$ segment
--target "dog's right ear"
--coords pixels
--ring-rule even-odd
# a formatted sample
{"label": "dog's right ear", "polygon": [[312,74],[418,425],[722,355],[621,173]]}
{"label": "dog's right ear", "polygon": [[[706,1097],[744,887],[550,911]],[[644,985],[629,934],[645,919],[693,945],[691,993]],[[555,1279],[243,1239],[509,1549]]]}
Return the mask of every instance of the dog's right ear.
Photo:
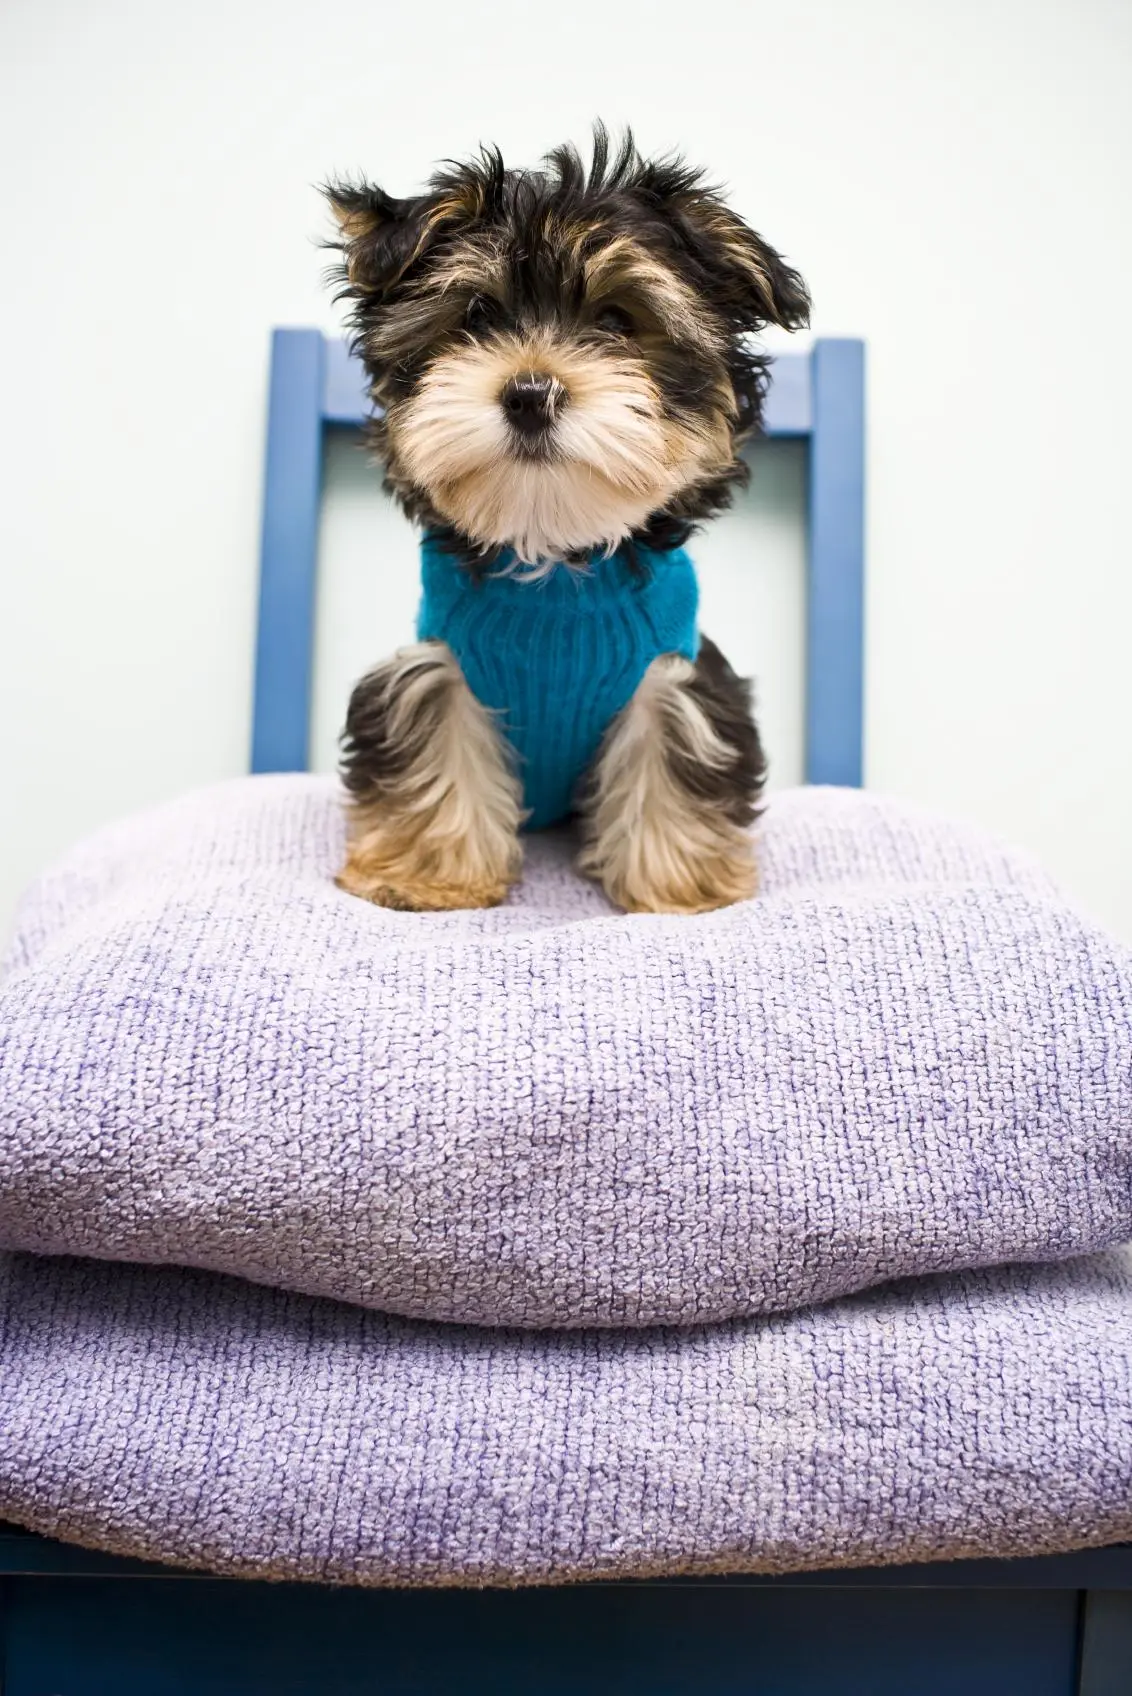
{"label": "dog's right ear", "polygon": [[352,294],[382,296],[389,292],[452,220],[457,208],[433,194],[395,199],[374,184],[331,181],[322,187],[338,225],[339,240],[334,244],[343,254],[346,274]]}

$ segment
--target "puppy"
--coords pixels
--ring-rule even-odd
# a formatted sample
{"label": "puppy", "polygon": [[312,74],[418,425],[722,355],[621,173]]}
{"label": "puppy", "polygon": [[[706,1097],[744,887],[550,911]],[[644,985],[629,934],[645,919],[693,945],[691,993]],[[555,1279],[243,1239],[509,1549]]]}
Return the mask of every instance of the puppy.
{"label": "puppy", "polygon": [[751,833],[766,770],[747,687],[696,625],[696,576],[683,546],[695,525],[726,507],[747,474],[738,449],[760,423],[768,360],[747,343],[768,322],[792,329],[808,322],[809,297],[800,276],[679,159],[643,160],[629,138],[614,152],[599,125],[588,169],[570,145],[553,151],[538,170],[508,170],[495,150],[437,172],[423,194],[397,200],[369,182],[328,184],[344,264],[337,269],[376,411],[369,435],[392,493],[424,533],[419,641],[372,671],[354,689],[341,746],[351,825],[341,888],[383,905],[420,911],[499,903],[521,871],[520,832],[578,814],[582,843],[579,866],[628,912],[699,913],[752,896],[757,884]]}

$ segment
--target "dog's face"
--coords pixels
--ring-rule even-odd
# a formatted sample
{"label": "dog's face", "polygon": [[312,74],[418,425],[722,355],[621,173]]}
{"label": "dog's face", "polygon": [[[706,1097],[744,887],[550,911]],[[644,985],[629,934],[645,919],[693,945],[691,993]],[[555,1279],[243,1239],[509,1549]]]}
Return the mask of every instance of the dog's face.
{"label": "dog's face", "polygon": [[357,344],[383,415],[373,434],[390,482],[411,516],[448,526],[482,555],[509,546],[524,563],[561,559],[637,536],[663,545],[726,502],[742,471],[737,445],[759,420],[766,362],[746,346],[746,336],[771,322],[792,328],[806,321],[809,297],[799,276],[679,161],[643,162],[628,140],[612,161],[599,129],[589,172],[571,147],[555,151],[542,171],[508,171],[494,152],[436,175],[425,195],[396,201],[371,185],[332,184],[327,191],[339,225]]}

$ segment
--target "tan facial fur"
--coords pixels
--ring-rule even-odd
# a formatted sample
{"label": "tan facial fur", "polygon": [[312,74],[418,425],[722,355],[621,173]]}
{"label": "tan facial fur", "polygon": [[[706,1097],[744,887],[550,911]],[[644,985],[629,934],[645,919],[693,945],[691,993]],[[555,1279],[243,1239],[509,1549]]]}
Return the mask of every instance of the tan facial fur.
{"label": "tan facial fur", "polygon": [[596,304],[608,297],[618,298],[627,290],[647,302],[659,325],[667,333],[717,353],[721,344],[717,327],[689,288],[669,269],[628,238],[620,237],[601,245],[585,260],[583,268],[588,295]]}
{"label": "tan facial fur", "polygon": [[[691,422],[666,417],[644,361],[629,349],[617,354],[545,329],[528,335],[502,334],[481,344],[456,345],[435,359],[410,399],[391,407],[385,424],[400,465],[446,519],[479,544],[511,546],[521,563],[533,565],[596,546],[615,547],[678,491],[718,473],[732,458],[724,395],[720,411]],[[553,377],[564,391],[547,457],[532,457],[516,447],[499,401],[507,379],[533,370]]]}

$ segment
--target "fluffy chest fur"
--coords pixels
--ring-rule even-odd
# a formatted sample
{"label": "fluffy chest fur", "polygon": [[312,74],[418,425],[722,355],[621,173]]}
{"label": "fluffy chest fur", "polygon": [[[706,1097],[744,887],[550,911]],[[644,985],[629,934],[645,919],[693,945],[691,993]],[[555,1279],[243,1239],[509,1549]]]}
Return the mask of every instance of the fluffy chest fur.
{"label": "fluffy chest fur", "polygon": [[427,537],[422,546],[422,597],[418,621],[419,638],[444,641],[452,651],[475,698],[491,711],[517,758],[528,828],[541,829],[563,819],[571,810],[579,782],[595,760],[605,731],[633,696],[651,662],[663,653],[677,653],[694,662],[697,652],[697,585],[692,561],[683,550],[656,552],[638,547],[636,571],[622,552],[579,569],[561,565],[533,580],[507,571],[507,560],[489,576],[476,578]]}

